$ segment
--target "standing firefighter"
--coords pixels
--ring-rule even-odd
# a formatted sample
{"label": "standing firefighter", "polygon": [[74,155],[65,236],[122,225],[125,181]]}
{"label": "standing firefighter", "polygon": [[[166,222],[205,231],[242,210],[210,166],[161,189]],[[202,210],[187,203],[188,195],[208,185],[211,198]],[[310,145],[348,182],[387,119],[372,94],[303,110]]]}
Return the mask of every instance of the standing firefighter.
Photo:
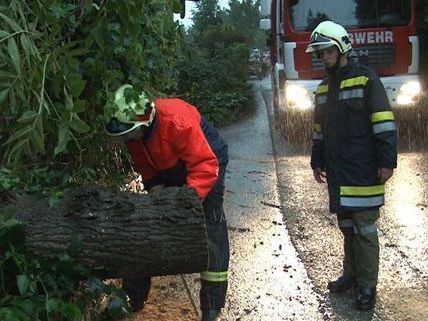
{"label": "standing firefighter", "polygon": [[[200,299],[203,321],[216,320],[225,303],[227,287],[229,255],[229,246],[223,205],[225,169],[228,162],[228,151],[227,146],[214,127],[199,113],[195,107],[179,99],[157,99],[151,103],[143,92],[138,92],[130,85],[124,85],[116,91],[114,99],[115,111],[106,126],[107,133],[112,136],[120,136],[126,145],[136,170],[141,174],[146,188],[150,193],[167,186],[181,186],[185,184],[194,189],[203,201],[203,207],[206,219],[209,251],[208,271],[201,272],[201,282]],[[142,309],[147,298],[150,287],[150,276],[134,276],[124,280],[124,288],[130,300],[131,307],[136,311]]]}
{"label": "standing firefighter", "polygon": [[314,129],[311,164],[316,181],[320,183],[327,181],[330,203],[330,211],[337,214],[339,227],[344,235],[344,251],[343,274],[336,280],[328,283],[328,287],[331,292],[341,292],[353,287],[355,291],[356,308],[362,310],[372,309],[375,304],[379,262],[379,246],[376,222],[379,216],[379,209],[384,203],[384,184],[392,175],[397,163],[397,148],[396,127],[385,89],[377,75],[368,67],[351,61],[347,55],[352,49],[348,34],[342,26],[330,21],[324,21],[318,25],[312,33],[306,52],[317,54],[324,64],[327,76],[317,88],[314,116]]}

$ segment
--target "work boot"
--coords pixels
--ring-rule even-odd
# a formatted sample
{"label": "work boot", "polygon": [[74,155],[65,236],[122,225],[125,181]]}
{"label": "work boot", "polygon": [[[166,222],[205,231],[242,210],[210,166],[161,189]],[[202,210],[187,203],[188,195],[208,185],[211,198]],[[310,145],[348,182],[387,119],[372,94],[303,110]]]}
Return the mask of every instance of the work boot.
{"label": "work boot", "polygon": [[335,280],[328,283],[328,288],[331,293],[340,293],[345,291],[349,289],[353,286],[355,282],[355,278],[347,275],[341,275],[340,277]]}
{"label": "work boot", "polygon": [[374,306],[376,301],[376,288],[374,287],[359,287],[357,292],[356,299],[356,308],[359,310],[369,310],[373,309]]}
{"label": "work boot", "polygon": [[129,296],[128,295],[129,300],[128,302],[133,312],[138,312],[144,309],[145,301],[140,298],[132,298]]}
{"label": "work boot", "polygon": [[143,309],[144,305],[148,298],[149,293],[151,286],[151,277],[138,277],[132,276],[123,279],[122,286],[126,293],[128,297],[128,301],[133,311],[133,312],[137,312]]}
{"label": "work boot", "polygon": [[219,310],[205,310],[207,311],[202,311],[202,316],[201,321],[217,321],[219,320],[219,316],[221,311]]}

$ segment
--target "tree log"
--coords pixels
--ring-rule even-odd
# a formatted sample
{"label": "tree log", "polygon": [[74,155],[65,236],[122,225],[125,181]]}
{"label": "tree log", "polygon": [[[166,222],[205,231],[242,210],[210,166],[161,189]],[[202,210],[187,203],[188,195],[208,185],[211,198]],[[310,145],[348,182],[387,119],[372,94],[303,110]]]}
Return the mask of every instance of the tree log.
{"label": "tree log", "polygon": [[116,278],[131,275],[160,275],[190,273],[206,270],[208,257],[205,219],[201,202],[195,191],[186,187],[169,187],[153,195],[122,192],[93,186],[73,191],[54,207],[48,208],[46,200],[36,202],[21,199],[16,205],[16,218],[23,224],[26,249],[35,256],[49,259],[56,258],[58,254],[66,252],[72,242],[78,241],[79,249],[77,260],[90,269],[101,270],[104,278]]}

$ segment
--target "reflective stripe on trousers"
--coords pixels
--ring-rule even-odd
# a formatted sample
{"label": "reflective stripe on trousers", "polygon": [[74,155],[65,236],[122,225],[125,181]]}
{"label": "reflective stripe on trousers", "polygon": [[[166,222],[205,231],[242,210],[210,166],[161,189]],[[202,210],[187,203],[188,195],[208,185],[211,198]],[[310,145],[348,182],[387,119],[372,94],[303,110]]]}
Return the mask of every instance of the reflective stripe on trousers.
{"label": "reflective stripe on trousers", "polygon": [[201,279],[206,281],[213,282],[224,282],[228,281],[228,272],[226,271],[216,272],[212,272],[206,271],[201,273]]}
{"label": "reflective stripe on trousers", "polygon": [[361,226],[359,230],[356,225],[355,226],[352,219],[344,219],[339,221],[338,223],[341,230],[347,228],[352,228],[355,235],[356,234],[360,234],[365,235],[375,233],[377,233],[377,228],[376,224],[372,224],[367,226],[362,227]]}

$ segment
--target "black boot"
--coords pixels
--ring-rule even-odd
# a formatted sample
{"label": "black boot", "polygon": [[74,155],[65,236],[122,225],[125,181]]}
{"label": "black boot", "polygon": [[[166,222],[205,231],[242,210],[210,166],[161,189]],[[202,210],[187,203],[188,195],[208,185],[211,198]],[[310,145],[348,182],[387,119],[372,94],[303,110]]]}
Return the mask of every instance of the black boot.
{"label": "black boot", "polygon": [[331,293],[340,293],[345,291],[349,289],[353,286],[355,282],[355,278],[347,275],[341,275],[340,277],[335,280],[328,283],[328,288]]}
{"label": "black boot", "polygon": [[201,321],[217,321],[219,320],[219,316],[221,311],[219,310],[205,310],[203,311],[202,312],[202,316]]}
{"label": "black boot", "polygon": [[356,308],[359,310],[369,310],[373,309],[374,306],[376,301],[376,287],[359,287],[356,296]]}
{"label": "black boot", "polygon": [[123,279],[123,282],[122,286],[125,291],[127,295],[129,300],[129,304],[134,312],[138,312],[144,308],[145,301],[147,300],[151,286],[151,277],[137,277],[134,276]]}

